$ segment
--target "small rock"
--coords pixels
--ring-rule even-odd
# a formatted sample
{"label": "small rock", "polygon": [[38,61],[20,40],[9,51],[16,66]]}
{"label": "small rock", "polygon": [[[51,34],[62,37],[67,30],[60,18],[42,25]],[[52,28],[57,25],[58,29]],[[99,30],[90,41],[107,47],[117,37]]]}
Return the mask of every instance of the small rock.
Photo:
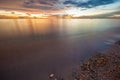
{"label": "small rock", "polygon": [[56,75],[52,73],[52,74],[49,75],[49,78],[52,78]]}

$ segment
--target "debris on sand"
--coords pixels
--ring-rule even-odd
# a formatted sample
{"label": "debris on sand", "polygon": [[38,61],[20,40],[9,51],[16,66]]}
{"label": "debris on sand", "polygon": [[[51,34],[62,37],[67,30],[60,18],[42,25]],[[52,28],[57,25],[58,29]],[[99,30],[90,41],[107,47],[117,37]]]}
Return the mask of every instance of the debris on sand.
{"label": "debris on sand", "polygon": [[[72,71],[72,75],[73,79],[71,80],[120,80],[120,41],[118,41],[114,43],[116,44],[114,46],[109,49],[103,52],[104,53],[100,53],[97,55],[92,57],[86,61],[81,64],[79,68],[80,69],[78,69],[73,72]],[[49,75],[49,79],[52,80],[66,80],[64,79],[60,76],[56,76],[56,74],[53,74],[53,73]]]}
{"label": "debris on sand", "polygon": [[55,75],[53,73],[49,75],[49,78],[53,78]]}
{"label": "debris on sand", "polygon": [[120,46],[120,41],[119,41],[115,43],[115,47],[114,45],[111,49],[107,50],[103,53],[101,53],[97,55],[92,57],[88,60],[82,63],[80,66],[79,70],[77,70],[76,74],[75,72],[73,77],[74,79],[75,80],[120,80],[120,49],[119,44]]}
{"label": "debris on sand", "polygon": [[65,80],[61,77],[63,76],[60,76],[56,75],[52,73],[48,75],[49,79],[52,80]]}

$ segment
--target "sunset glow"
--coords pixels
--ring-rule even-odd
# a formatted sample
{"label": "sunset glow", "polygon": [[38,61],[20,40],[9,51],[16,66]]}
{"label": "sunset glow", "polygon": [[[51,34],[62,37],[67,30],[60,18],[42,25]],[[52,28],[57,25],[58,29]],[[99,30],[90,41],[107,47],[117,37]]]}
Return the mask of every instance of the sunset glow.
{"label": "sunset glow", "polygon": [[0,0],[0,80],[120,80],[120,64],[117,63],[120,62],[120,4],[120,0]]}
{"label": "sunset glow", "polygon": [[[50,0],[45,1],[41,0],[24,0],[18,1],[20,0],[14,0],[14,5],[13,3],[8,1],[9,0],[2,1],[4,0],[1,0],[0,3],[0,15],[10,15],[14,16],[12,15],[30,16],[31,14],[31,17],[36,17],[40,16],[38,17],[49,15],[70,15],[74,17],[86,16],[90,16],[99,15],[99,16],[107,18],[107,17],[111,16],[118,15],[120,14],[120,9],[119,11],[120,7],[119,9],[120,0],[75,0],[77,1],[71,0],[54,0],[48,1]],[[116,16],[114,17],[118,17],[120,16]]]}

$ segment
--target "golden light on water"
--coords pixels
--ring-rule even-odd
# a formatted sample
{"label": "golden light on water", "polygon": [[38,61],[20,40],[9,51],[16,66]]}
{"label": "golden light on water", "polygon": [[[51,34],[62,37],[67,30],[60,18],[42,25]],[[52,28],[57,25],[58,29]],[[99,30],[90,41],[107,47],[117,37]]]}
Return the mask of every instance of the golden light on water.
{"label": "golden light on water", "polygon": [[[52,17],[50,17],[46,19],[1,19],[0,21],[1,27],[0,32],[0,36],[4,37],[11,36],[17,36],[22,35],[20,36],[35,35],[45,35],[50,34],[50,35],[54,33],[58,33],[59,35],[66,34],[75,34],[81,32],[90,31],[90,32],[98,30],[103,30],[111,27],[108,25],[106,25],[106,23],[110,23],[111,26],[116,24],[114,22],[110,22],[109,20],[104,21],[106,20],[99,21],[101,20],[87,19],[70,19],[70,16],[68,16],[67,19],[60,19]],[[87,21],[87,25],[86,23]],[[65,34],[64,32],[65,30]]]}

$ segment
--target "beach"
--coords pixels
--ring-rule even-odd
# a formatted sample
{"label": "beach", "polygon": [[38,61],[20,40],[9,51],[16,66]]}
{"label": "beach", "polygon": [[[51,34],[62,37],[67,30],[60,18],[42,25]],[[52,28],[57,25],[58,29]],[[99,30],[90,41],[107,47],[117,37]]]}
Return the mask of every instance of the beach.
{"label": "beach", "polygon": [[98,55],[94,56],[93,56],[89,59],[81,64],[79,69],[75,72],[73,74],[74,80],[119,80],[120,78],[120,41],[117,41],[112,47],[104,51],[103,53],[99,53]]}

